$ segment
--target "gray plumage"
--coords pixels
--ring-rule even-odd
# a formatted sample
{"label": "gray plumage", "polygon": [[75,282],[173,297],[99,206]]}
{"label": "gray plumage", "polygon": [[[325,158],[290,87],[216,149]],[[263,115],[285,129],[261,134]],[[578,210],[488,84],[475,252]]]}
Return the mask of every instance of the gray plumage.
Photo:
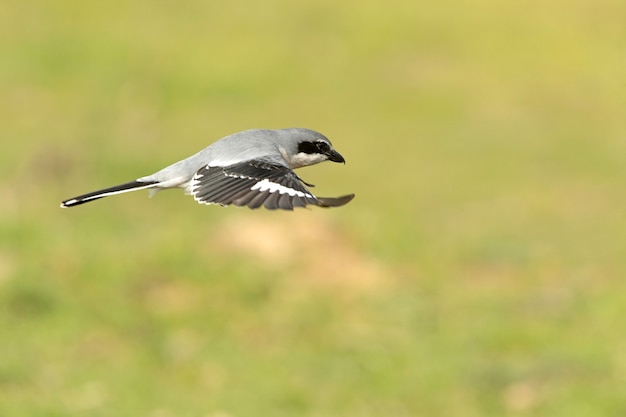
{"label": "gray plumage", "polygon": [[334,150],[330,141],[323,134],[301,127],[275,130],[255,129],[239,132],[220,139],[194,155],[168,166],[153,174],[139,178],[133,181],[85,194],[63,201],[61,207],[71,207],[112,195],[148,188],[151,193],[170,188],[181,188],[201,204],[212,204],[244,206],[258,208],[291,210],[295,207],[314,205],[325,207],[337,207],[348,203],[355,195],[351,194],[336,198],[316,197],[305,186],[313,186],[303,181],[294,173],[294,169],[319,163],[326,160],[345,163],[344,158]]}

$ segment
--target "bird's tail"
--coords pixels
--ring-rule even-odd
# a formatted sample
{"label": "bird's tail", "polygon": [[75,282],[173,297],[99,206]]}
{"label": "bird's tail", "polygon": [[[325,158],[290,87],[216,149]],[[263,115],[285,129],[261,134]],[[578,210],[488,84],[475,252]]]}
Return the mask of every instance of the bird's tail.
{"label": "bird's tail", "polygon": [[159,182],[155,181],[149,182],[132,181],[127,183],[126,183],[103,189],[78,196],[72,198],[61,202],[60,207],[65,208],[79,205],[105,197],[137,190],[155,187]]}

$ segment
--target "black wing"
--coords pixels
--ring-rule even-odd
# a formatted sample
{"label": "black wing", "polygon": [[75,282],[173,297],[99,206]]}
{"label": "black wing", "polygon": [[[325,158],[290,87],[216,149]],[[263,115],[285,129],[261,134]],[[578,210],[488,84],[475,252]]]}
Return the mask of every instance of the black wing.
{"label": "black wing", "polygon": [[196,201],[203,204],[213,204],[243,206],[255,209],[262,206],[271,210],[276,209],[291,210],[295,207],[304,207],[308,205],[315,205],[323,207],[336,207],[348,203],[355,195],[348,195],[336,198],[324,198],[314,196],[305,186],[302,180],[288,167],[263,161],[252,160],[226,167],[216,167],[206,166],[197,171],[190,183],[190,191]]}

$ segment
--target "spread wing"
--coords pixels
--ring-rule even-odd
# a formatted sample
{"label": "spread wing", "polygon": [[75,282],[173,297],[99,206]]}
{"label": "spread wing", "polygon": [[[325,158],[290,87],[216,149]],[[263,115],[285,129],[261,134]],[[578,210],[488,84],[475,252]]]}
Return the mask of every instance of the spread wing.
{"label": "spread wing", "polygon": [[295,207],[305,207],[309,205],[316,205],[322,207],[335,207],[343,205],[352,200],[353,194],[335,198],[316,197],[306,187],[301,179],[289,168],[281,165],[257,160],[253,160],[224,167],[206,166],[198,170],[190,182],[190,191],[197,203],[243,206],[254,208],[264,207],[271,210],[278,209],[291,210]]}

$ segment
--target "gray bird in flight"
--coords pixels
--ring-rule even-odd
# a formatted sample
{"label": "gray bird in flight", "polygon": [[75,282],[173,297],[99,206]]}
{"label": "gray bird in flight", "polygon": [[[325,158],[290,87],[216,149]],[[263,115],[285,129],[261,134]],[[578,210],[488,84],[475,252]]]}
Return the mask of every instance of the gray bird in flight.
{"label": "gray bird in flight", "polygon": [[122,184],[92,192],[68,199],[60,203],[63,208],[72,207],[109,196],[147,188],[151,195],[163,189],[182,188],[187,194],[191,194],[198,203],[243,206],[254,209],[262,206],[271,210],[278,209],[291,210],[295,207],[314,205],[322,207],[337,207],[345,205],[354,198],[354,193],[338,197],[318,197],[306,188],[314,186],[302,180],[293,170],[325,161],[345,163],[343,156],[334,150],[330,140],[320,133],[306,128],[288,128],[275,130],[253,129],[235,133],[218,140],[194,155],[168,166],[153,174]]}

